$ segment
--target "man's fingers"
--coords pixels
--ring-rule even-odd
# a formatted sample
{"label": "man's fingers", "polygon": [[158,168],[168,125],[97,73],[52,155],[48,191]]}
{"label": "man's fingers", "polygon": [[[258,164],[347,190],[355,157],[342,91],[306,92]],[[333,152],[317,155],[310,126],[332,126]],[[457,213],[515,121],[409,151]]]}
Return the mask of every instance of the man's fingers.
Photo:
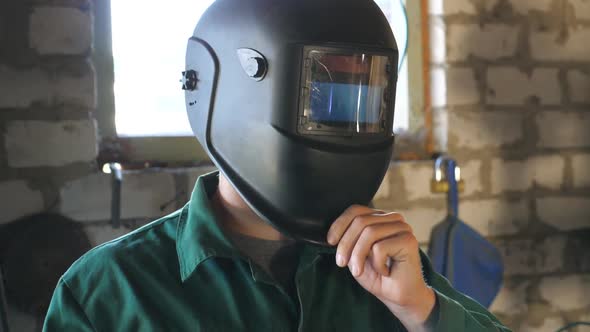
{"label": "man's fingers", "polygon": [[379,214],[363,215],[355,217],[354,219],[341,237],[338,243],[337,254],[337,264],[342,267],[348,265],[352,252],[363,231],[368,227],[374,225],[401,222],[405,224],[403,216],[397,213],[389,213],[387,214]]}
{"label": "man's fingers", "polygon": [[[358,239],[354,245],[350,258],[349,266],[353,275],[358,276],[362,274],[364,269],[364,263],[373,250],[376,245],[381,242],[398,234],[406,232],[411,233],[411,229],[408,224],[400,220],[399,221],[375,224],[364,228]],[[378,257],[373,254],[374,258],[378,264],[373,266],[378,270],[379,273],[387,275],[389,270],[385,264],[381,264],[379,260],[383,257]]]}
{"label": "man's fingers", "polygon": [[368,214],[376,213],[377,211],[368,207],[359,205],[352,205],[341,214],[332,224],[328,232],[327,236],[327,240],[329,244],[334,245],[338,244],[342,236],[345,232],[353,220],[358,216]]}
{"label": "man's fingers", "polygon": [[[411,232],[405,231],[375,243],[371,249],[372,265],[382,276],[389,276],[396,263],[405,261],[409,252],[413,251],[417,244],[415,237]],[[416,242],[415,246],[412,244]]]}

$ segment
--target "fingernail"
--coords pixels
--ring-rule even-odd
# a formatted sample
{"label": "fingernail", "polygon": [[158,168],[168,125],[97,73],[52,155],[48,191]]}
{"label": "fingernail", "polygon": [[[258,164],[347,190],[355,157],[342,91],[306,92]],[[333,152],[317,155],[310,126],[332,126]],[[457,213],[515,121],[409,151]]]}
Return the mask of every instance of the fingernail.
{"label": "fingernail", "polygon": [[343,266],[345,265],[344,261],[344,257],[340,254],[337,254],[336,257],[336,261],[337,265],[342,267]]}
{"label": "fingernail", "polygon": [[359,274],[359,270],[358,266],[354,265],[352,267],[352,272],[353,276],[357,277]]}

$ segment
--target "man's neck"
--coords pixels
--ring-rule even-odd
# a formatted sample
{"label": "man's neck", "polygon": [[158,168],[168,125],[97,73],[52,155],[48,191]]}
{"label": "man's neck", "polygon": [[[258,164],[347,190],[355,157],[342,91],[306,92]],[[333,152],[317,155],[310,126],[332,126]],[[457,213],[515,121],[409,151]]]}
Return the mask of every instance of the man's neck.
{"label": "man's neck", "polygon": [[259,217],[246,203],[227,179],[220,173],[218,188],[211,200],[214,212],[221,225],[230,231],[236,232],[247,236],[269,240],[280,240],[284,238],[283,235]]}

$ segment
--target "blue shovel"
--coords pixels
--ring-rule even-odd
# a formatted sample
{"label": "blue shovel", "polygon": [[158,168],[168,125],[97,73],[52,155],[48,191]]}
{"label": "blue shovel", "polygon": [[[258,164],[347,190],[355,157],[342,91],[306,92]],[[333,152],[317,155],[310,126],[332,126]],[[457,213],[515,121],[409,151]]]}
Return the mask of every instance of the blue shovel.
{"label": "blue shovel", "polygon": [[432,232],[428,252],[430,258],[436,271],[446,277],[455,289],[471,297],[485,307],[489,307],[501,288],[503,273],[503,264],[501,255],[497,248],[472,228],[458,218],[458,188],[455,170],[457,166],[455,161],[446,157],[439,157],[435,163],[435,170],[445,169],[446,179],[448,183],[447,199],[448,203],[448,215],[443,221],[435,226]]}

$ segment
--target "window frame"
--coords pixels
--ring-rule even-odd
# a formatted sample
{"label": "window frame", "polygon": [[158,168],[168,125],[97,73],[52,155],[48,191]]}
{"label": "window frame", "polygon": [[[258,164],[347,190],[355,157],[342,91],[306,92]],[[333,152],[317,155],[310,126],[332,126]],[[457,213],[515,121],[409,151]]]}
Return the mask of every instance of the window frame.
{"label": "window frame", "polygon": [[[161,167],[189,167],[211,163],[206,153],[194,136],[162,137],[119,137],[116,132],[115,115],[114,76],[114,61],[112,47],[111,0],[93,2],[94,20],[94,48],[92,58],[96,72],[97,102],[96,118],[100,137],[98,161],[99,165],[111,162],[118,162],[130,168]],[[418,41],[409,43],[406,60],[409,68],[410,129],[406,132],[397,134],[394,160],[418,160],[431,159],[433,155],[432,115],[430,109],[430,72],[428,6],[428,0],[413,1],[409,0],[406,5],[409,24],[409,40]]]}

